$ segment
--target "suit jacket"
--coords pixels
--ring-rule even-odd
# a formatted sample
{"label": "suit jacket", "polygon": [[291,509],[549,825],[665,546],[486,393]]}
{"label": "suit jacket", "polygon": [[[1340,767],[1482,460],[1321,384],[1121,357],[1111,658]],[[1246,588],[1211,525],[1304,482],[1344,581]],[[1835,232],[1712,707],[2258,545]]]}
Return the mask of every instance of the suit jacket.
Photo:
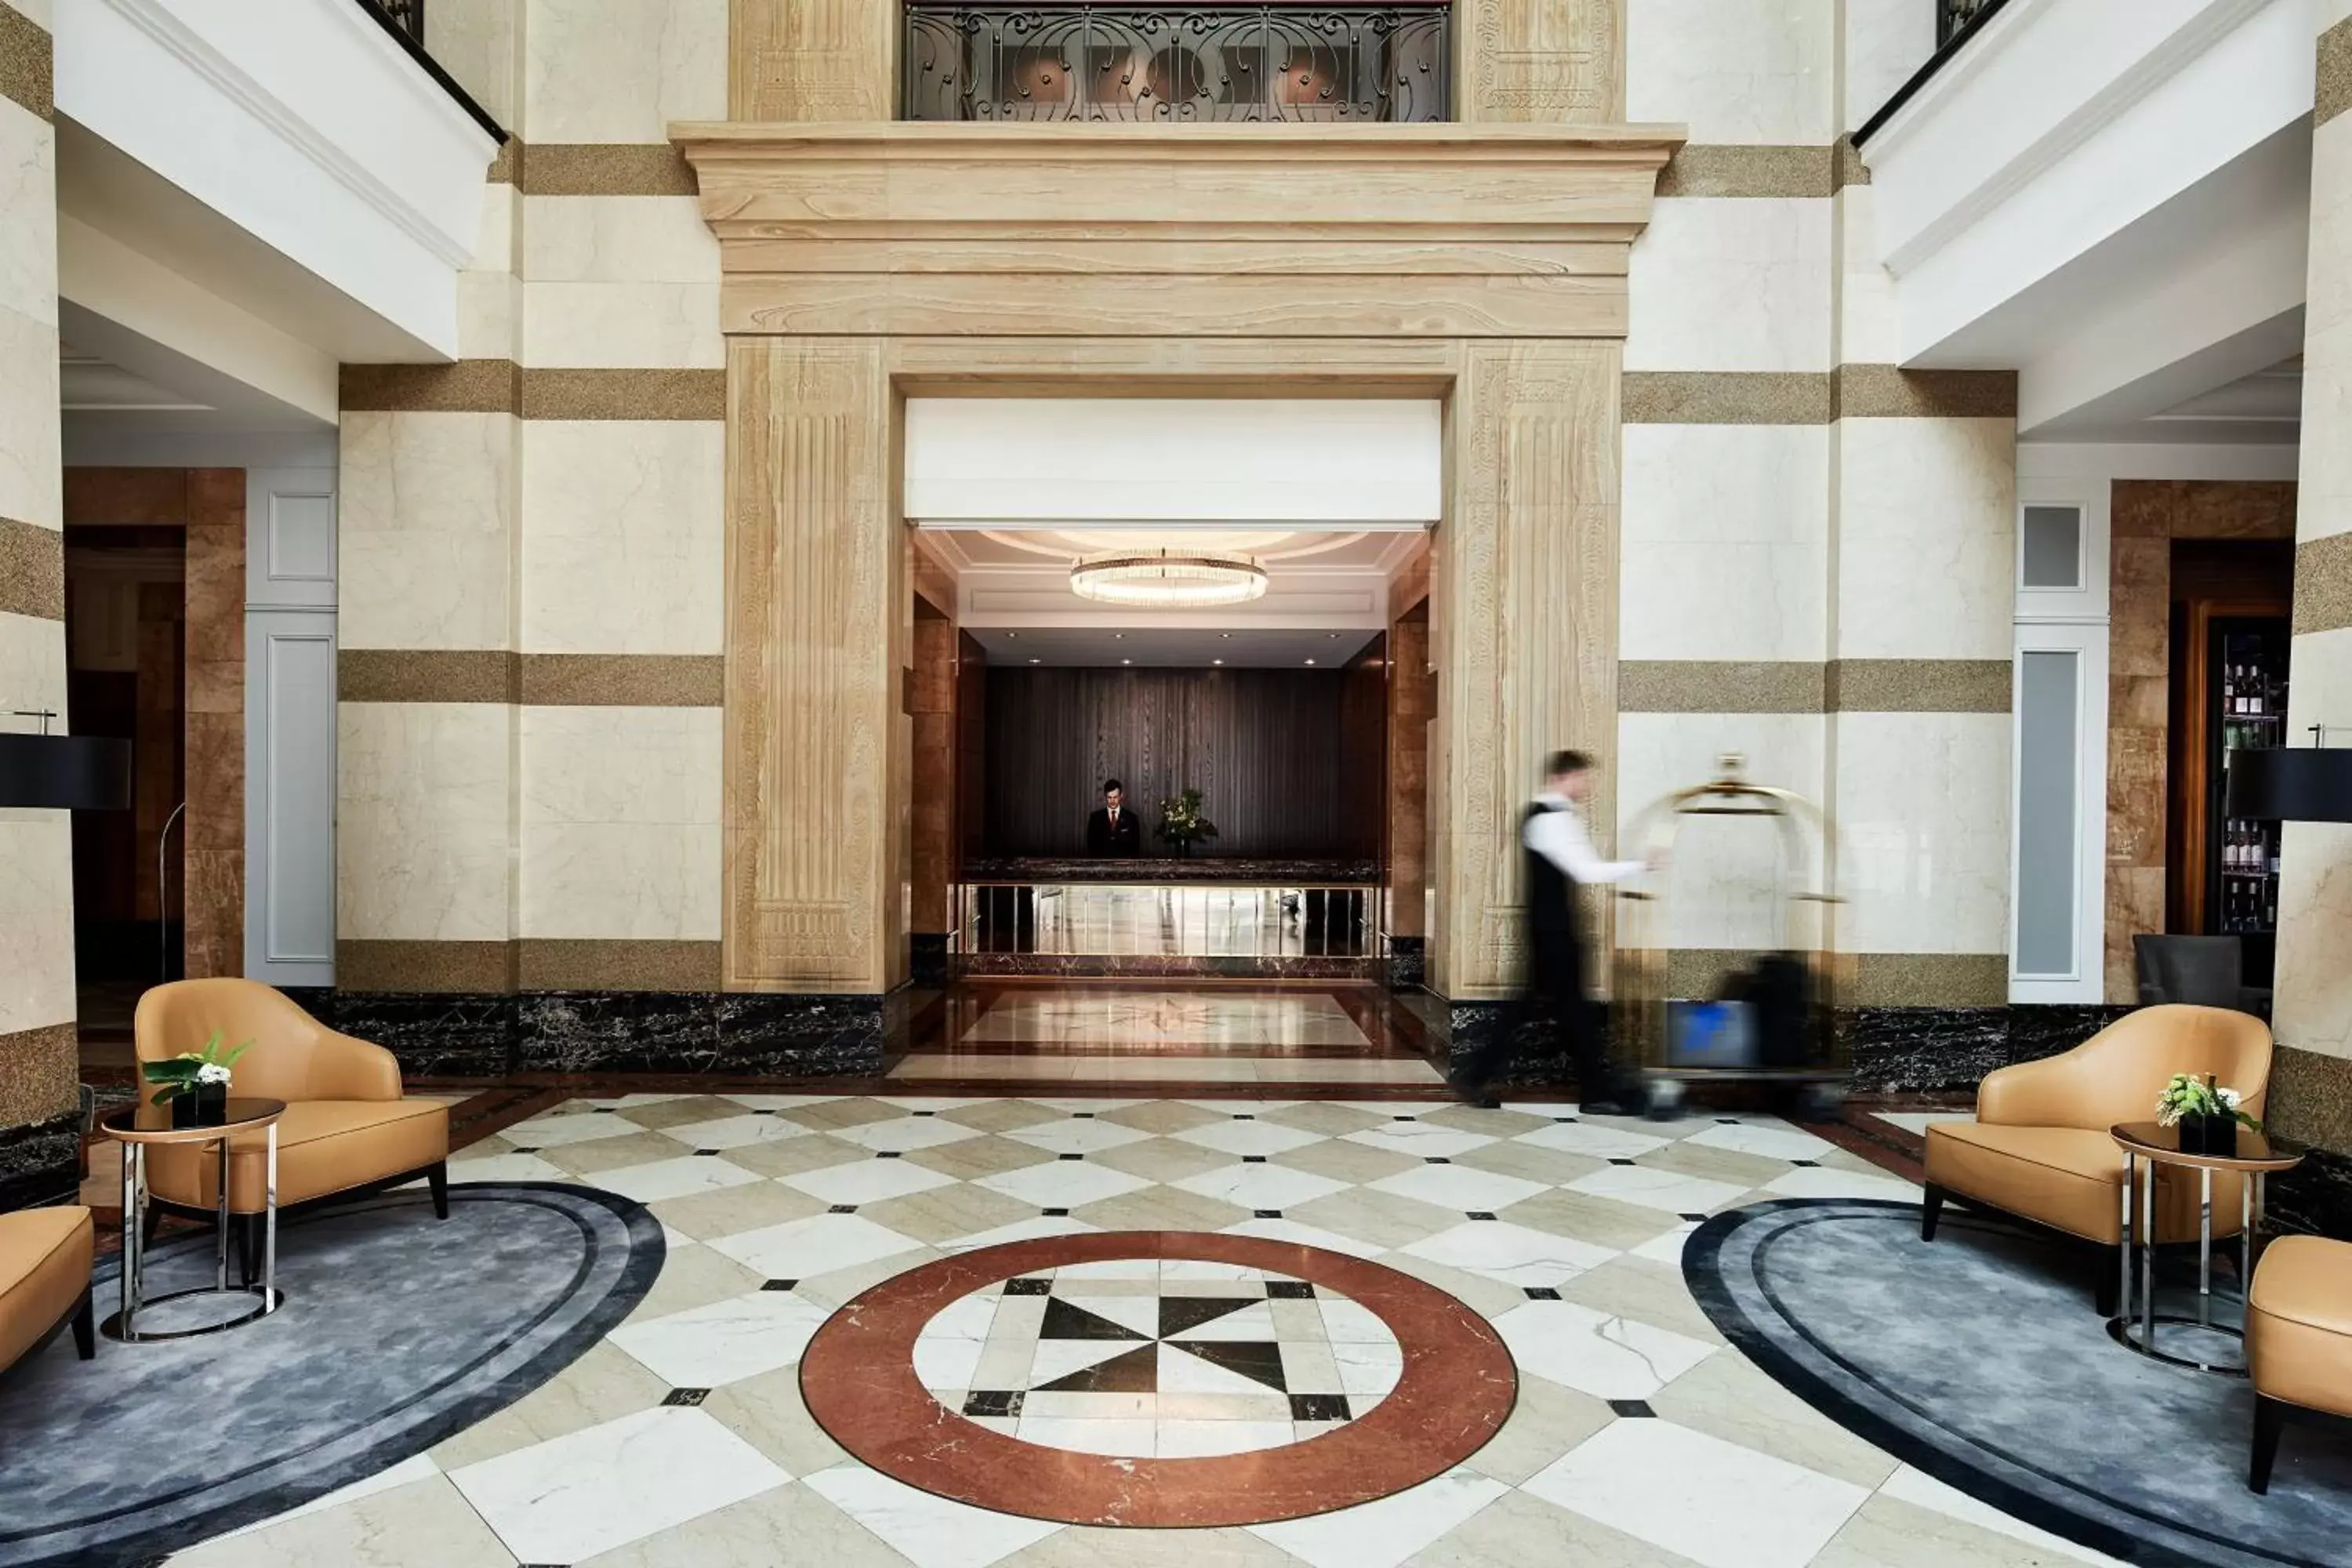
{"label": "suit jacket", "polygon": [[1112,823],[1107,809],[1098,807],[1090,813],[1087,822],[1086,837],[1087,856],[1097,858],[1139,858],[1141,853],[1140,820],[1133,809],[1122,806],[1116,825]]}

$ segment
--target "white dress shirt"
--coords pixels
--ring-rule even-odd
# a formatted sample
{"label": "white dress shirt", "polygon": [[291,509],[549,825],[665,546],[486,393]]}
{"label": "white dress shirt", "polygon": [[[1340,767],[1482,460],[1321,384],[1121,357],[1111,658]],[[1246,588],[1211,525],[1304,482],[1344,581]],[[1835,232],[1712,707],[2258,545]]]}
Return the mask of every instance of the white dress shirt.
{"label": "white dress shirt", "polygon": [[1549,791],[1537,795],[1537,802],[1552,809],[1530,815],[1522,831],[1525,847],[1540,854],[1579,884],[1612,883],[1627,879],[1647,869],[1644,861],[1606,861],[1598,858],[1578,808],[1563,795]]}

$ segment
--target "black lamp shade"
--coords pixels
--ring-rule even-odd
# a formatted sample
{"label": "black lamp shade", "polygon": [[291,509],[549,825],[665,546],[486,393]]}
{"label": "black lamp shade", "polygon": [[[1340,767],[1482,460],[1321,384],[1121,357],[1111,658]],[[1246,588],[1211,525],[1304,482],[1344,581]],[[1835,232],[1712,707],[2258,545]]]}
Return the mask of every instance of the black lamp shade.
{"label": "black lamp shade", "polygon": [[131,805],[132,769],[131,743],[126,740],[100,737],[0,733],[0,807],[83,809],[121,809]]}
{"label": "black lamp shade", "polygon": [[2243,749],[2230,753],[2225,810],[2229,816],[2250,820],[2352,822],[2352,748]]}

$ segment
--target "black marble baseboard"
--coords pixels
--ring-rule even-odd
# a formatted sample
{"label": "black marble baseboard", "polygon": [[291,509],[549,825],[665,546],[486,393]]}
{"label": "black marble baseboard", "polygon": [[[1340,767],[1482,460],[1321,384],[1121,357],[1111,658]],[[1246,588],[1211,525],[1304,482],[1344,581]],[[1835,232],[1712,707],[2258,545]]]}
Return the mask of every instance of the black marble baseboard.
{"label": "black marble baseboard", "polygon": [[1839,1027],[1853,1058],[1855,1089],[1873,1093],[1971,1090],[1993,1069],[2021,1062],[2039,1059],[2071,1049],[2132,1009],[2123,1005],[2009,1005],[1979,1007],[1865,1007],[1841,1011]]}
{"label": "black marble baseboard", "polygon": [[503,994],[425,994],[336,992],[314,1013],[341,1031],[383,1045],[398,1058],[405,1072],[420,1077],[498,1078],[512,1073],[643,1072],[801,1077],[875,1074],[883,1068],[890,1000],[880,994],[769,994],[726,993],[573,992]]}
{"label": "black marble baseboard", "polygon": [[2305,1149],[2303,1163],[2268,1180],[2265,1186],[2265,1209],[2268,1225],[2274,1230],[2322,1236],[2339,1240],[2352,1240],[2352,1155],[2319,1149]]}
{"label": "black marble baseboard", "polygon": [[79,1187],[79,1114],[70,1113],[58,1118],[0,1130],[0,1212],[72,1200]]}
{"label": "black marble baseboard", "polygon": [[946,985],[952,980],[953,963],[949,932],[909,932],[909,982],[919,988],[934,988]]}
{"label": "black marble baseboard", "polygon": [[1426,965],[1426,941],[1423,937],[1388,936],[1387,984],[1393,991],[1409,991],[1420,988],[1425,984]]}

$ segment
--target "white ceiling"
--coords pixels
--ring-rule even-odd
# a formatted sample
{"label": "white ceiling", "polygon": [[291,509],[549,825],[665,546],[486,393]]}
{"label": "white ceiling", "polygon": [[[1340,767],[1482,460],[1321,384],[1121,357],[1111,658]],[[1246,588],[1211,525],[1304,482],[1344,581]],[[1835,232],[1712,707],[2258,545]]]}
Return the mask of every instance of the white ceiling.
{"label": "white ceiling", "polygon": [[1125,629],[1100,627],[968,628],[994,666],[1184,668],[1224,667],[1242,668],[1339,668],[1361,651],[1379,632],[1238,627],[1228,630],[1142,626]]}

